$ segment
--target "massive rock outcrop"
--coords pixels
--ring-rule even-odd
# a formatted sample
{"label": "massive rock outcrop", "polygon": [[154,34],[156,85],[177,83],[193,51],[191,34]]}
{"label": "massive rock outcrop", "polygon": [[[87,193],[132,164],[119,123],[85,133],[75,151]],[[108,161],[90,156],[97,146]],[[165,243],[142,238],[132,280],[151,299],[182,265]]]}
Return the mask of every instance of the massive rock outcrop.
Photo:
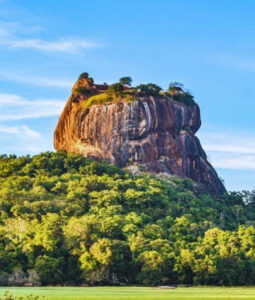
{"label": "massive rock outcrop", "polygon": [[121,167],[129,165],[139,165],[143,170],[156,173],[164,172],[170,174],[175,174],[181,177],[187,177],[206,187],[209,192],[219,195],[224,193],[225,189],[216,172],[208,161],[199,141],[195,135],[201,124],[199,105],[195,103],[189,105],[172,100],[166,97],[152,96],[139,96],[137,100],[129,103],[121,99],[113,103],[100,105],[92,105],[88,107],[84,104],[92,96],[103,92],[107,89],[107,85],[96,85],[82,78],[75,85],[72,93],[61,115],[55,131],[54,143],[57,150],[79,153],[85,156],[114,163]]}

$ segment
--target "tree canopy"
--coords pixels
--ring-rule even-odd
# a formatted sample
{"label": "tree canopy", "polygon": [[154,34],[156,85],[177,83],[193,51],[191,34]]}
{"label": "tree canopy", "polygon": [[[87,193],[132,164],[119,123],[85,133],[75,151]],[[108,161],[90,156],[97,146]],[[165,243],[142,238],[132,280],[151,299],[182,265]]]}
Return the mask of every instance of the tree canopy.
{"label": "tree canopy", "polygon": [[119,83],[123,85],[130,86],[131,86],[132,80],[132,78],[128,76],[124,77],[123,77],[119,79]]}
{"label": "tree canopy", "polygon": [[149,84],[141,84],[136,87],[136,90],[142,95],[147,95],[145,96],[150,95],[155,96],[159,95],[159,92],[163,89],[157,85],[152,83],[147,83]]}
{"label": "tree canopy", "polygon": [[167,92],[171,97],[173,100],[187,104],[193,104],[194,102],[194,98],[192,94],[188,90],[184,90],[183,86],[184,85],[178,82],[172,82],[171,84],[170,82]]}
{"label": "tree canopy", "polygon": [[119,83],[115,83],[111,85],[108,88],[107,92],[109,95],[120,96],[124,89],[123,84]]}
{"label": "tree canopy", "polygon": [[113,165],[97,162],[79,155],[62,152],[47,152],[32,157],[28,156],[19,157],[2,155],[0,159],[0,203],[1,207],[0,224],[0,284],[21,285],[30,282],[36,285],[41,284],[126,284],[151,285],[168,284],[198,284],[231,285],[255,284],[255,221],[254,192],[230,193],[219,199],[207,193],[190,180],[174,177],[170,180],[145,173],[139,176],[133,176],[128,172]]}

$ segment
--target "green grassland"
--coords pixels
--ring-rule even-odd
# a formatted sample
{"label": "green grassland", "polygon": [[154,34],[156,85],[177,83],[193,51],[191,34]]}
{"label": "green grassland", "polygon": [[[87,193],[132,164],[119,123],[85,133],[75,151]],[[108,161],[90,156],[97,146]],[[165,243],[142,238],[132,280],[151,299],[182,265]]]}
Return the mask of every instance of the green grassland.
{"label": "green grassland", "polygon": [[113,94],[105,93],[95,95],[91,97],[84,102],[82,104],[82,108],[85,109],[93,105],[104,105],[114,103],[120,101],[124,101],[128,103],[132,102],[137,100],[137,96],[136,98],[134,91],[123,91],[122,93],[117,95]]}
{"label": "green grassland", "polygon": [[43,296],[45,300],[56,299],[80,299],[89,300],[98,299],[105,300],[103,299],[138,300],[142,300],[149,299],[147,300],[158,299],[165,300],[172,299],[170,300],[197,299],[205,300],[222,299],[255,299],[255,287],[237,287],[233,288],[219,287],[197,287],[187,288],[181,287],[174,289],[164,289],[141,287],[47,287],[25,288],[7,288],[1,287],[0,292],[1,297],[7,289],[15,296],[24,296],[32,294],[34,295]]}

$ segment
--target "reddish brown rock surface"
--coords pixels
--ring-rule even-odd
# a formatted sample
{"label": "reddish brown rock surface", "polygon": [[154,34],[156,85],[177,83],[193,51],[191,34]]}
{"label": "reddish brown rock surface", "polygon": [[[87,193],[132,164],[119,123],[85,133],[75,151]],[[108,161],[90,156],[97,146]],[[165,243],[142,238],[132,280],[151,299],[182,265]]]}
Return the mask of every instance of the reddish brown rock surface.
{"label": "reddish brown rock surface", "polygon": [[[188,105],[171,100],[167,100],[160,97],[141,97],[136,101],[127,103],[123,100],[107,105],[94,105],[84,109],[82,104],[92,95],[98,94],[107,88],[107,86],[90,84],[90,92],[85,96],[81,93],[77,93],[77,83],[76,82],[73,92],[66,105],[55,130],[54,143],[56,149],[79,153],[85,156],[110,162],[122,167],[132,164],[140,164],[145,171],[157,173],[163,172],[189,178],[206,187],[209,192],[220,195],[226,191],[216,172],[207,160],[207,156],[203,150],[198,139],[195,135],[201,124],[199,108],[197,104]],[[78,85],[87,85],[86,80]]]}

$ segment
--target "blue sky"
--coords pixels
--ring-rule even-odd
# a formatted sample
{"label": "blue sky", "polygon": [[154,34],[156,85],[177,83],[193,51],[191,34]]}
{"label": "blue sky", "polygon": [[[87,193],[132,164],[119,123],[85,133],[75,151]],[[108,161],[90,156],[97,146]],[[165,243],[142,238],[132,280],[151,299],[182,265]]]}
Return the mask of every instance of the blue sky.
{"label": "blue sky", "polygon": [[53,130],[73,84],[81,72],[86,71],[98,82],[114,82],[124,75],[132,76],[134,84],[152,82],[166,88],[171,81],[179,81],[192,91],[201,109],[202,119],[202,126],[198,134],[210,160],[230,190],[255,189],[255,124],[254,120],[255,100],[255,2],[248,0],[193,0],[131,0],[127,1],[111,0],[53,0],[0,0],[0,153],[31,154],[53,149]]}

